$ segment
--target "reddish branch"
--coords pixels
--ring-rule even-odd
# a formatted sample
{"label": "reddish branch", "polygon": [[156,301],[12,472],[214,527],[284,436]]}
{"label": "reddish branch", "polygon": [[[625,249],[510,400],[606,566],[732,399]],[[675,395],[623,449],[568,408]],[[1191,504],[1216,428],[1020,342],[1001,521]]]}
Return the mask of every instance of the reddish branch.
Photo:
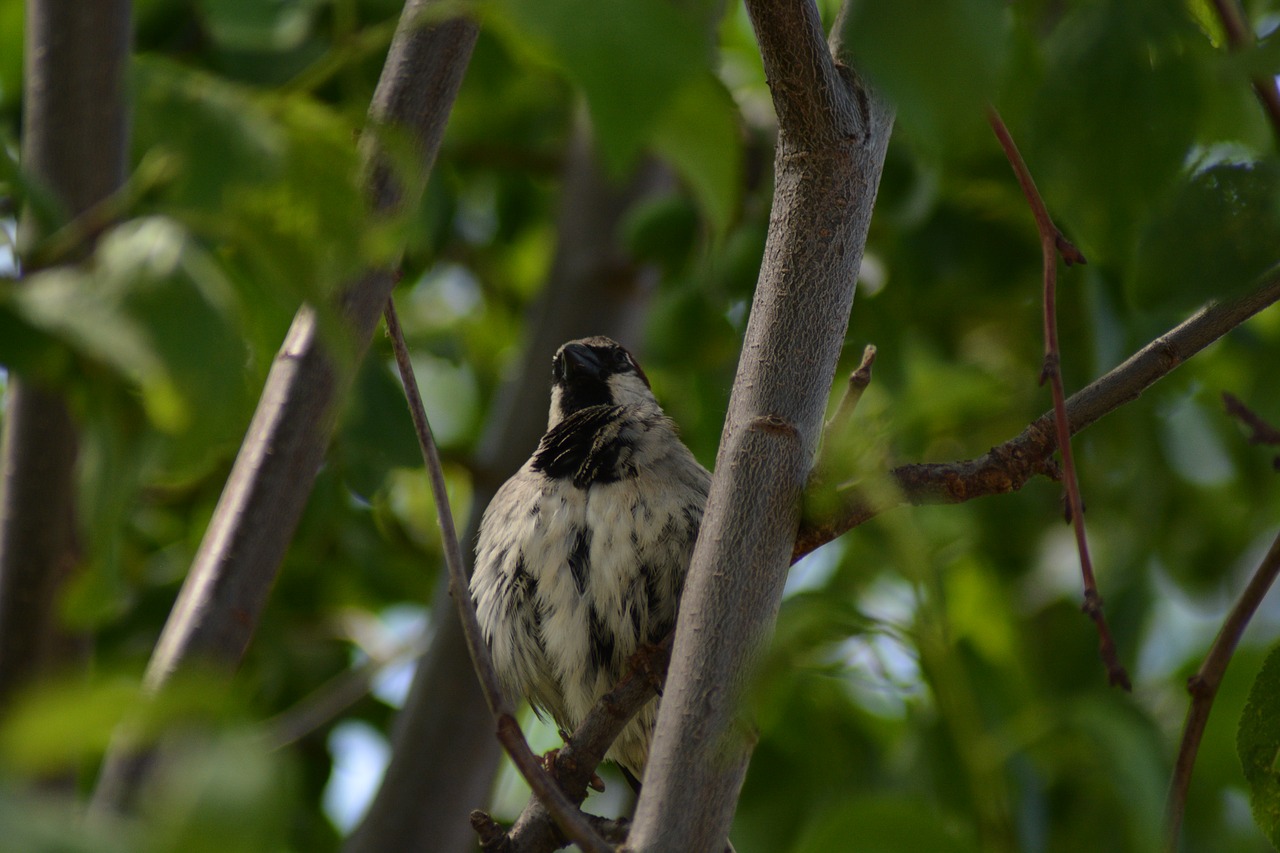
{"label": "reddish branch", "polygon": [[445,560],[449,575],[449,589],[462,624],[468,648],[490,711],[496,720],[498,738],[516,766],[540,800],[546,804],[556,823],[567,837],[591,853],[606,853],[613,848],[602,839],[548,773],[541,760],[532,752],[500,687],[488,648],[483,639],[474,604],[468,590],[466,572],[446,489],[441,462],[427,418],[393,301],[389,299],[386,305],[385,318],[410,412],[429,476],[443,538]]}
{"label": "reddish branch", "polygon": [[1054,425],[1062,458],[1063,476],[1070,516],[1080,557],[1084,591],[1083,611],[1095,622],[1099,635],[1099,651],[1107,669],[1109,682],[1126,690],[1131,690],[1130,678],[1119,660],[1114,641],[1104,615],[1102,597],[1098,591],[1088,546],[1083,514],[1083,505],[1069,439],[1071,434],[1066,411],[1066,398],[1060,371],[1061,356],[1057,332],[1056,309],[1056,275],[1058,254],[1068,265],[1085,263],[1085,258],[1055,226],[1010,133],[996,110],[989,106],[988,119],[1013,169],[1034,216],[1040,236],[1043,259],[1043,306],[1045,355],[1040,384],[1048,381],[1051,387],[1054,406]]}
{"label": "reddish branch", "polygon": [[1167,802],[1166,819],[1166,850],[1172,853],[1176,850],[1192,772],[1200,742],[1217,692],[1234,651],[1248,623],[1280,572],[1280,536],[1278,536],[1229,614],[1199,670],[1188,681],[1187,685],[1191,698]]}

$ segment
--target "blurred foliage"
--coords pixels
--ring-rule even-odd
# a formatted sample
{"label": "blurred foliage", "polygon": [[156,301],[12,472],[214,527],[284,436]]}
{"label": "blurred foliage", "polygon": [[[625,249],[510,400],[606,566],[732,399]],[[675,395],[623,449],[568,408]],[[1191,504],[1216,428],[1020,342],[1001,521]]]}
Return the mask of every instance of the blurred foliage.
{"label": "blurred foliage", "polygon": [[[0,725],[0,851],[335,850],[359,799],[335,725],[387,732],[399,694],[387,685],[286,747],[267,749],[281,715],[349,668],[394,657],[406,602],[424,606],[435,592],[440,539],[383,336],[376,337],[247,660],[230,690],[197,679],[157,712],[177,747],[138,817],[92,829],[69,817],[91,784],[109,732],[133,704],[140,673],[202,536],[268,368],[294,311],[406,246],[398,299],[459,508],[471,500],[471,457],[550,266],[570,128],[585,114],[610,174],[624,177],[647,152],[671,162],[680,184],[629,211],[616,238],[632,258],[660,268],[641,354],[654,387],[700,459],[712,463],[769,220],[773,123],[767,87],[744,10],[701,4],[496,0],[476,6],[484,28],[422,204],[397,221],[373,222],[364,208],[355,143],[399,9],[393,0],[145,0],[136,4],[132,181],[118,201],[125,214],[89,258],[0,284],[0,364],[62,389],[83,429],[80,521],[87,559],[60,603],[66,625],[93,637],[93,668],[28,696]],[[760,738],[735,821],[739,851],[1156,851],[1164,798],[1187,696],[1182,687],[1275,531],[1279,485],[1269,459],[1220,408],[1225,390],[1279,424],[1280,317],[1273,308],[1078,437],[1077,454],[1102,591],[1135,694],[1109,691],[1080,602],[1078,570],[1057,484],[1036,480],[1020,493],[959,506],[900,509],[862,527],[797,566],[750,703]],[[1211,298],[1245,291],[1278,260],[1280,185],[1273,136],[1249,90],[1250,74],[1280,71],[1275,37],[1229,55],[1209,2],[948,0],[934,3],[852,3],[846,35],[865,71],[899,107],[836,392],[870,340],[881,354],[854,423],[863,443],[844,464],[864,479],[897,462],[970,458],[1016,434],[1050,404],[1036,380],[1041,365],[1039,248],[1027,208],[982,116],[988,100],[1005,116],[1059,225],[1090,259],[1060,276],[1060,318],[1067,387],[1078,389]],[[1274,788],[1248,801],[1274,775],[1276,675],[1262,652],[1280,632],[1280,605],[1266,604],[1225,677],[1193,777],[1183,850],[1240,853],[1265,850],[1276,829]],[[21,1],[0,1],[0,196],[35,209],[51,228],[26,256],[56,259],[76,230],[15,168],[21,120]],[[1278,3],[1247,2],[1249,18],[1274,27]],[[66,795],[31,783],[54,775]]]}

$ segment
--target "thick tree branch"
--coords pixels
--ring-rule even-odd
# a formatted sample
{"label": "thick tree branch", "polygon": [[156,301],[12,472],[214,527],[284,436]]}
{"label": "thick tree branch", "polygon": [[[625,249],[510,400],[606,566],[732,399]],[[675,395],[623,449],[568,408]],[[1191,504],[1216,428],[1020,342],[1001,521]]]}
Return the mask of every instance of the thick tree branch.
{"label": "thick tree branch", "polygon": [[[1020,434],[976,459],[947,463],[923,463],[900,466],[889,473],[897,488],[874,503],[855,488],[837,494],[834,503],[810,502],[820,509],[807,515],[795,541],[794,558],[798,558],[884,511],[904,503],[919,504],[957,503],[988,495],[1017,491],[1036,474],[1055,474],[1050,458],[1057,448],[1053,412],[1047,412]],[[1213,342],[1280,299],[1280,270],[1274,271],[1261,287],[1243,296],[1206,307],[1175,328],[1149,343],[1127,360],[1070,397],[1065,407],[1069,429],[1073,436],[1108,413],[1139,397],[1147,388]]]}
{"label": "thick tree branch", "polygon": [[[34,0],[27,3],[21,164],[29,179],[50,190],[68,218],[77,217],[111,196],[125,182],[129,119],[125,80],[131,46],[131,5],[129,0],[104,0],[87,5],[76,0]],[[75,533],[74,468],[77,452],[77,431],[62,398],[15,375],[9,381],[0,454],[0,711],[7,707],[16,692],[50,666],[58,638],[54,609],[56,592],[79,559]],[[35,245],[45,225],[28,211],[23,220],[23,245]],[[24,273],[33,272],[32,258],[24,258]]]}
{"label": "thick tree branch", "polygon": [[670,671],[629,843],[637,851],[718,849],[725,840],[750,752],[750,735],[736,720],[738,699],[752,665],[775,620],[800,515],[800,500],[820,434],[824,409],[845,334],[856,280],[892,122],[892,111],[869,94],[853,72],[838,63],[824,43],[816,6],[807,0],[748,0],[747,7],[756,33],[779,121],[774,200],[769,233],[706,509],[682,601]]}
{"label": "thick tree branch", "polygon": [[1188,679],[1187,687],[1191,697],[1167,801],[1165,851],[1175,853],[1184,813],[1191,776],[1201,739],[1217,692],[1233,654],[1246,627],[1280,572],[1280,536],[1278,536],[1227,617],[1197,673]]}
{"label": "thick tree branch", "polygon": [[[314,310],[304,306],[299,312],[271,370],[242,447],[189,574],[148,666],[145,683],[151,694],[161,689],[175,669],[194,659],[230,668],[238,663],[249,642],[308,497],[335,423],[337,404],[346,392],[349,371],[341,370],[319,337]],[[423,15],[434,0],[408,0],[370,109],[371,125],[404,127],[418,144],[421,172],[414,185],[404,185],[379,153],[376,130],[363,136],[361,143],[371,207],[384,214],[416,202],[430,170],[477,34],[475,23],[462,17],[424,26]],[[359,356],[364,351],[394,282],[390,269],[370,270],[338,295],[352,351]],[[97,809],[120,809],[139,776],[125,732],[109,755],[94,800]]]}

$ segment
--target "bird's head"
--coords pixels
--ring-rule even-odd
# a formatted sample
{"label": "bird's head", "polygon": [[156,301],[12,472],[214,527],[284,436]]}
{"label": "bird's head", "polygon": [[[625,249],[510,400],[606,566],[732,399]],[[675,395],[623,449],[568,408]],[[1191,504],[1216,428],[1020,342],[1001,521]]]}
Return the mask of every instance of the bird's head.
{"label": "bird's head", "polygon": [[553,426],[565,417],[581,409],[594,405],[657,406],[646,375],[630,353],[610,338],[597,336],[568,342],[558,350],[553,360],[552,397],[549,426]]}

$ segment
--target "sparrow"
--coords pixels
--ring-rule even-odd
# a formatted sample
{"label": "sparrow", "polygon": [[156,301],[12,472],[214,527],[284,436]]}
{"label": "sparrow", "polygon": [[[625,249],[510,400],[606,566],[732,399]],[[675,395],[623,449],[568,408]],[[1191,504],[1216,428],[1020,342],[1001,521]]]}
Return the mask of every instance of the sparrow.
{"label": "sparrow", "polygon": [[[699,464],[655,399],[644,371],[626,349],[609,338],[596,336],[563,344],[553,358],[551,400],[547,430],[528,462],[498,490],[481,519],[470,589],[499,680],[509,698],[525,697],[541,718],[548,714],[562,731],[573,731],[600,697],[624,675],[628,659],[642,644],[659,642],[674,628],[682,589],[706,502],[711,474]],[[619,764],[632,783],[642,775],[657,714],[657,699],[640,709],[605,756]]]}

